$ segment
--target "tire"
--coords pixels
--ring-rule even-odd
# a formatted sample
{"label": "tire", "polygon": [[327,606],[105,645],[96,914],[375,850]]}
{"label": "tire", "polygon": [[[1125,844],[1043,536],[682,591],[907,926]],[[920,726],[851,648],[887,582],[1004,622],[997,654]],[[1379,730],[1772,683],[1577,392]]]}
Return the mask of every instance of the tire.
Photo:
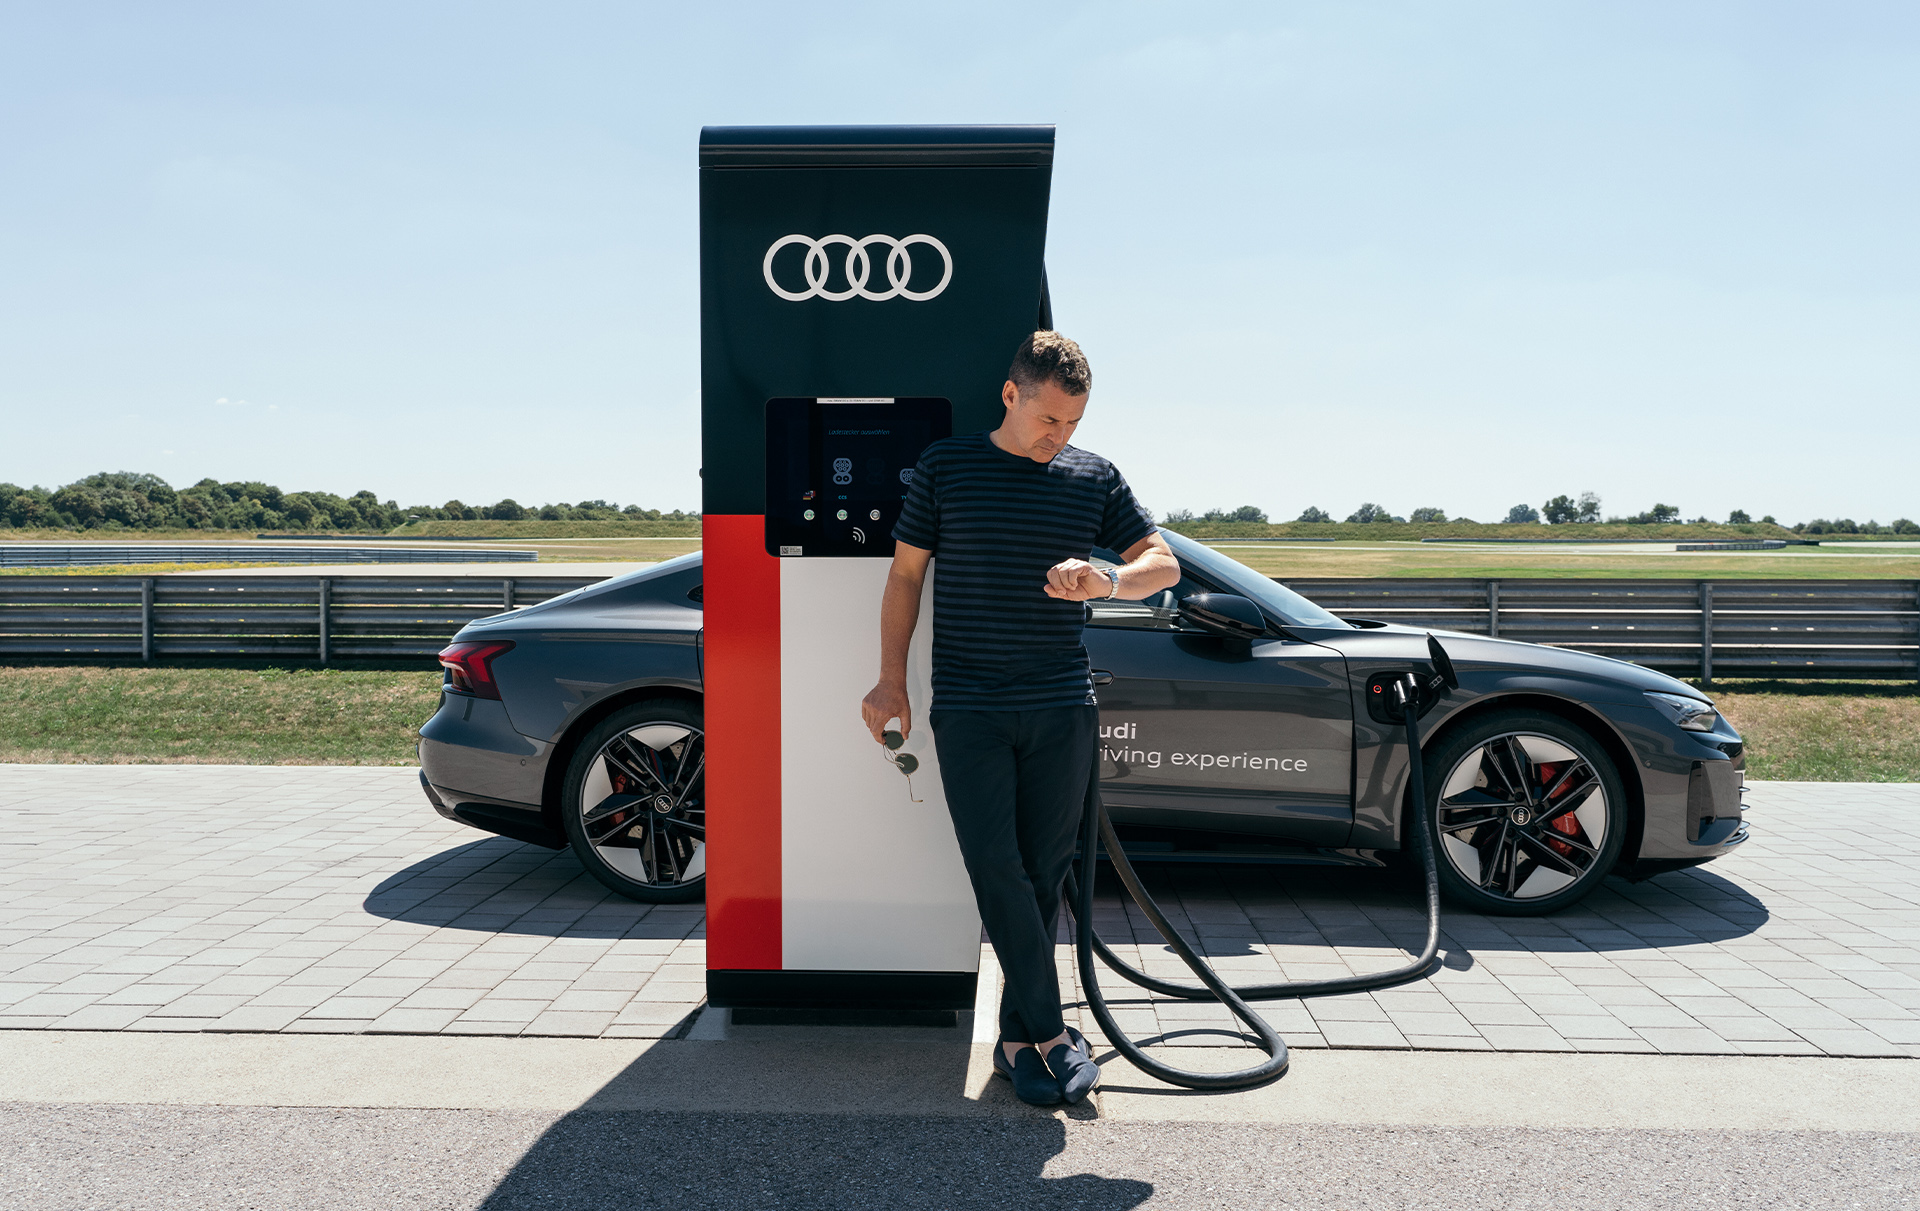
{"label": "tire", "polygon": [[574,853],[595,878],[618,894],[645,903],[695,902],[704,896],[704,733],[700,706],[678,698],[648,699],[621,708],[592,728],[576,746],[566,773],[561,804],[562,823]]}
{"label": "tire", "polygon": [[1427,751],[1428,801],[1421,815],[1436,855],[1441,887],[1450,900],[1469,910],[1490,915],[1527,916],[1547,914],[1577,902],[1598,887],[1617,862],[1627,828],[1626,795],[1616,767],[1596,738],[1557,716],[1511,709],[1474,720]]}

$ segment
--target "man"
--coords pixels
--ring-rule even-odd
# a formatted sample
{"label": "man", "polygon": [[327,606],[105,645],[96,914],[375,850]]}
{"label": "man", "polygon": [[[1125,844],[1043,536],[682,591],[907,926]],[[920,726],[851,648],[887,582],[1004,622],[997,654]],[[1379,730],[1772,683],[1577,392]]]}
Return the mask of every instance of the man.
{"label": "man", "polygon": [[[1084,1037],[1063,1025],[1054,953],[1057,913],[1096,752],[1098,716],[1082,634],[1087,599],[1143,598],[1178,583],[1178,562],[1116,468],[1104,458],[1066,444],[1086,409],[1092,377],[1078,344],[1053,331],[1039,331],[1021,343],[1003,388],[1004,418],[998,430],[937,441],[922,454],[895,534],[896,550],[882,601],[881,678],[862,703],[862,718],[878,742],[892,719],[911,732],[905,668],[929,561],[936,554],[931,722],[948,806],[981,915],[1005,977],[995,1069],[1031,1104],[1080,1101],[1100,1075]],[[1103,571],[1086,562],[1095,546],[1123,552],[1124,566]]]}

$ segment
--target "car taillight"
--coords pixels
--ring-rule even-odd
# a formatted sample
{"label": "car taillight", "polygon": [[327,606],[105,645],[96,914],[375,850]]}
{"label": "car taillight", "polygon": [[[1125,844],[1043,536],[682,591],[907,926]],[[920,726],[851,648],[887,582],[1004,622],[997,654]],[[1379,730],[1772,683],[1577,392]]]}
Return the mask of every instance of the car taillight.
{"label": "car taillight", "polygon": [[507,641],[456,642],[438,653],[439,662],[448,672],[449,688],[479,697],[498,700],[501,696],[491,668],[492,661],[513,648],[515,644]]}

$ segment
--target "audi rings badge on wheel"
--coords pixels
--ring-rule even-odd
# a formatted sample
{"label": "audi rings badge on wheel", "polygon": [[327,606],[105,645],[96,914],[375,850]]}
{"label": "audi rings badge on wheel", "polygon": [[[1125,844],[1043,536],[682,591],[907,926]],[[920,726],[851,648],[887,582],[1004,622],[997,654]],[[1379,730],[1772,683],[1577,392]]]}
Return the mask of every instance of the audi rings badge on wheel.
{"label": "audi rings badge on wheel", "polygon": [[[929,234],[915,234],[902,238],[876,234],[857,239],[841,233],[815,238],[795,233],[776,240],[768,249],[763,260],[763,275],[769,288],[782,299],[798,302],[817,297],[836,302],[858,297],[877,302],[898,297],[917,302],[931,300],[945,291],[953,276],[953,258],[944,243]],[[910,287],[914,269],[911,247],[919,244],[938,252],[944,264],[940,278],[932,288],[918,292]],[[782,249],[795,244],[806,249],[802,265],[806,288],[798,291],[783,288],[775,274],[775,259]],[[842,246],[847,249],[843,264],[846,286],[840,290],[827,289],[832,270],[828,249]],[[874,267],[869,247],[885,247],[884,270],[888,284],[885,290],[868,289]]]}

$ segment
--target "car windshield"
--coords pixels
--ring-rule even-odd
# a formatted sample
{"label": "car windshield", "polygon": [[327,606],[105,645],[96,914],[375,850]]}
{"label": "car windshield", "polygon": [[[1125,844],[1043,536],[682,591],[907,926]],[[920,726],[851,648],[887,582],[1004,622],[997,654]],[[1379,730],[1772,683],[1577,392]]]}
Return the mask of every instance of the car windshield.
{"label": "car windshield", "polygon": [[1160,534],[1166,540],[1185,569],[1191,569],[1223,590],[1249,598],[1285,623],[1300,626],[1347,629],[1349,624],[1300,595],[1218,551],[1177,532],[1161,528]]}

